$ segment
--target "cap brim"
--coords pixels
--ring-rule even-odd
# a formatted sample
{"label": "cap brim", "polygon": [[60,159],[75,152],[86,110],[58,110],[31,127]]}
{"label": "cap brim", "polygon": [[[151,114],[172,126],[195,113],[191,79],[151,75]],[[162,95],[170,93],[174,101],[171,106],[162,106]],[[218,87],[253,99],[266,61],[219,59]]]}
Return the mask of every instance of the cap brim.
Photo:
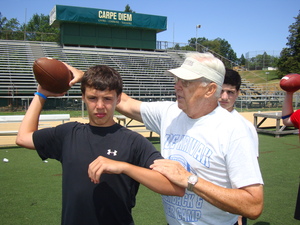
{"label": "cap brim", "polygon": [[164,75],[175,76],[181,79],[186,80],[193,80],[201,78],[203,76],[200,76],[200,75],[193,72],[182,67],[178,67],[180,68],[170,69],[172,70],[168,70],[164,73],[166,74]]}

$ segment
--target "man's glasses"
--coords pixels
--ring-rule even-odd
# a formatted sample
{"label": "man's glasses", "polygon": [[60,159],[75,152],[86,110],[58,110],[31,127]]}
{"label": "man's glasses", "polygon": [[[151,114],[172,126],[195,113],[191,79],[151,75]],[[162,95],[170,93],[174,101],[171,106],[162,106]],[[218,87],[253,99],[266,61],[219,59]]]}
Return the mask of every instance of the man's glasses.
{"label": "man's glasses", "polygon": [[190,80],[186,80],[179,78],[176,76],[174,76],[174,80],[175,84],[180,81],[183,87],[187,87],[192,83],[198,81],[200,81],[200,79]]}

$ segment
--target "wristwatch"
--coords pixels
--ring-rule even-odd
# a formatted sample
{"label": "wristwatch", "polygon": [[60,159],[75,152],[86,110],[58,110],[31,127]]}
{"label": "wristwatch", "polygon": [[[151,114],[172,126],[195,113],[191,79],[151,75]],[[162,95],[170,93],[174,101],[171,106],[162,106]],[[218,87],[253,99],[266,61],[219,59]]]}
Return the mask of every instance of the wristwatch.
{"label": "wristwatch", "polygon": [[198,181],[198,177],[195,175],[193,174],[189,176],[188,179],[188,185],[187,190],[192,191],[193,191],[194,186]]}

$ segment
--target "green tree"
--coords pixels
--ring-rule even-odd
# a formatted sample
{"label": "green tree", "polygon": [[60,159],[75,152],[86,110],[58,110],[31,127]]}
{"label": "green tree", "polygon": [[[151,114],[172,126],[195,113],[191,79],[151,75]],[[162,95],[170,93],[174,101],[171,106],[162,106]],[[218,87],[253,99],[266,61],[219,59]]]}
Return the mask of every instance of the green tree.
{"label": "green tree", "polygon": [[290,24],[289,29],[290,35],[289,35],[287,44],[285,44],[289,47],[283,49],[280,54],[280,57],[277,64],[279,76],[281,77],[287,74],[292,73],[296,73],[300,74],[300,9],[298,15],[299,16],[295,17],[294,17],[296,21],[291,25]]}
{"label": "green tree", "polygon": [[19,21],[15,18],[13,18],[9,20],[6,20],[5,24],[3,26],[3,30],[18,31],[20,30],[20,25]]}
{"label": "green tree", "polygon": [[246,64],[246,59],[243,54],[242,54],[239,60],[239,64],[242,66],[245,66]]}
{"label": "green tree", "polygon": [[19,21],[15,18],[13,18],[11,19],[6,21],[6,22],[3,27],[3,29],[5,32],[6,39],[15,40],[22,40],[24,39],[24,35],[23,34],[20,30],[20,25]]}
{"label": "green tree", "polygon": [[[236,54],[233,50],[230,44],[225,39],[217,38],[213,40],[209,40],[203,37],[201,38],[202,37],[198,38],[192,38],[187,42],[189,42],[189,46],[196,49],[196,40],[197,42],[197,50],[201,52],[212,51],[210,52],[215,53],[222,56],[227,59],[233,62],[237,63],[238,61]],[[228,66],[230,65],[225,65]]]}
{"label": "green tree", "polygon": [[208,51],[209,50],[214,52],[218,54],[220,54],[220,50],[219,52],[220,47],[220,43],[217,39],[211,40],[210,40],[203,38],[200,43],[201,45],[205,47],[204,49],[203,47],[204,51]]}
{"label": "green tree", "polygon": [[[190,47],[195,49],[196,51],[196,38],[192,38],[189,40],[188,41]],[[199,42],[198,41],[198,43],[199,43]]]}
{"label": "green tree", "polygon": [[174,47],[174,50],[180,50],[180,46],[177,42]]}
{"label": "green tree", "polygon": [[267,68],[268,67],[276,67],[278,59],[279,58],[274,56],[268,55],[265,51],[263,54],[259,54],[254,57],[251,58],[246,61],[247,66],[246,66],[248,70],[263,70]]}
{"label": "green tree", "polygon": [[3,27],[7,20],[7,18],[2,16],[2,14],[0,11],[0,31],[2,31]]}
{"label": "green tree", "polygon": [[24,36],[22,32],[20,32],[20,25],[19,21],[15,18],[9,19],[9,21],[6,17],[2,17],[2,15],[0,12],[0,38],[2,39],[17,40],[21,40],[25,37]]}
{"label": "green tree", "polygon": [[125,12],[135,13],[135,11],[133,11],[130,7],[128,3],[125,7],[124,13]]}
{"label": "green tree", "polygon": [[26,39],[32,41],[39,41],[58,42],[59,40],[59,29],[54,27],[49,26],[49,18],[48,14],[47,16],[43,14],[37,15],[39,14],[34,14],[27,24],[21,27],[22,31],[26,31],[27,35],[26,34]]}
{"label": "green tree", "polygon": [[181,47],[180,50],[189,51],[195,51],[195,48],[188,45]]}
{"label": "green tree", "polygon": [[237,63],[238,61],[236,54],[227,40],[218,38],[217,40],[220,42],[220,48],[219,46],[220,50],[219,48],[220,53],[219,54],[231,61]]}

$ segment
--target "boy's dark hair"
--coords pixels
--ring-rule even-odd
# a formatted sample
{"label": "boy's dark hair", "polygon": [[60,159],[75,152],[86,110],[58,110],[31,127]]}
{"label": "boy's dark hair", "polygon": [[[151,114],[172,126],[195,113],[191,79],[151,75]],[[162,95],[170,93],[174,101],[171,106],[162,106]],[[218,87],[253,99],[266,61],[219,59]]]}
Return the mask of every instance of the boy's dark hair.
{"label": "boy's dark hair", "polygon": [[84,94],[87,86],[88,87],[93,88],[97,90],[103,91],[107,89],[111,91],[112,90],[116,90],[117,96],[118,96],[122,93],[123,89],[123,82],[121,77],[119,73],[114,69],[108,66],[104,65],[97,65],[90,68],[85,72],[81,81],[81,90],[82,94]]}
{"label": "boy's dark hair", "polygon": [[227,68],[226,67],[225,79],[224,77],[224,81],[223,85],[224,84],[235,86],[236,90],[239,91],[241,84],[241,78],[238,72],[234,70]]}

